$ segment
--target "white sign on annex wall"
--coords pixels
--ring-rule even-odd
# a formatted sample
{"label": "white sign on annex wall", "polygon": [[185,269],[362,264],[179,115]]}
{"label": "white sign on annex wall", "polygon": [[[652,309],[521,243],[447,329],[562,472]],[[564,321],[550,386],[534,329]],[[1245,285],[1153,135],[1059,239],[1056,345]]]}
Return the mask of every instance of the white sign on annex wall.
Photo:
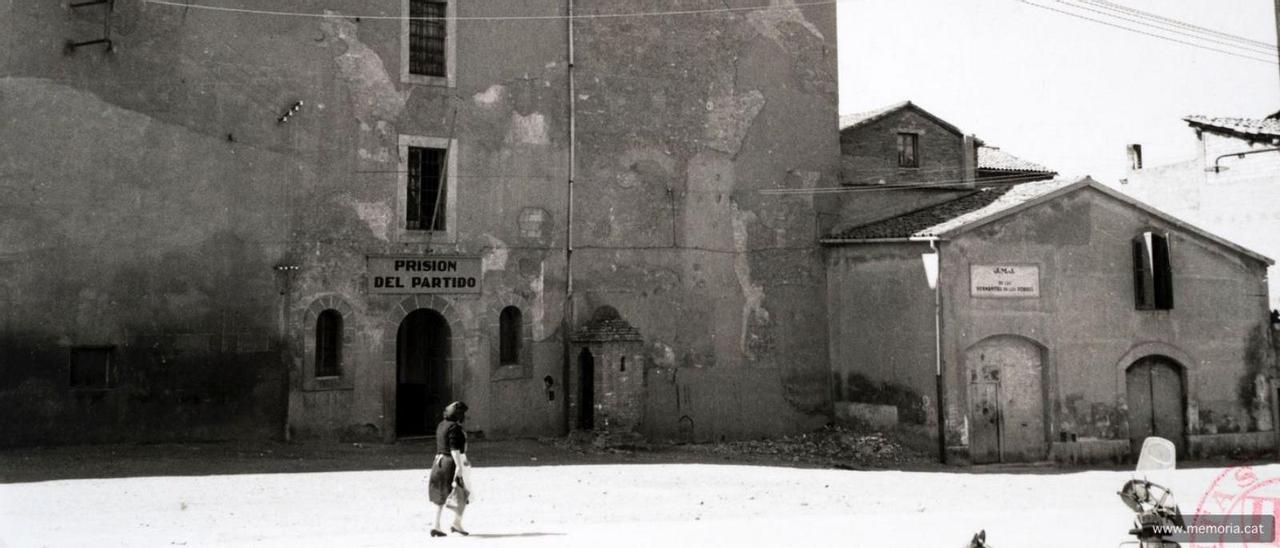
{"label": "white sign on annex wall", "polygon": [[1039,274],[1038,265],[970,265],[971,296],[982,298],[1036,298],[1040,297]]}

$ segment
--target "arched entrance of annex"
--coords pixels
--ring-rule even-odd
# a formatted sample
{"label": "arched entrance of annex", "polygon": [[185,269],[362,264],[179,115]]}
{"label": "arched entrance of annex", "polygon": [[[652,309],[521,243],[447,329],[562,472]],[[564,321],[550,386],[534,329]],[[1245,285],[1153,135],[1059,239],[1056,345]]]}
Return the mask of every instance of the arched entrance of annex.
{"label": "arched entrance of annex", "polygon": [[1047,455],[1044,379],[1044,350],[1040,345],[1023,337],[1011,335],[996,335],[982,340],[967,349],[964,358],[968,398],[969,442],[970,458],[974,464],[1001,462],[1022,462],[1043,460]]}
{"label": "arched entrance of annex", "polygon": [[1125,370],[1125,383],[1131,455],[1138,455],[1144,440],[1151,435],[1167,439],[1174,443],[1178,455],[1185,455],[1186,411],[1185,368],[1177,361],[1167,356],[1155,354],[1142,357],[1132,362]]}
{"label": "arched entrance of annex", "polygon": [[423,308],[408,313],[401,321],[397,330],[395,360],[396,365],[395,432],[398,438],[431,435],[446,406],[452,399],[450,368],[452,330],[442,314],[433,309]]}

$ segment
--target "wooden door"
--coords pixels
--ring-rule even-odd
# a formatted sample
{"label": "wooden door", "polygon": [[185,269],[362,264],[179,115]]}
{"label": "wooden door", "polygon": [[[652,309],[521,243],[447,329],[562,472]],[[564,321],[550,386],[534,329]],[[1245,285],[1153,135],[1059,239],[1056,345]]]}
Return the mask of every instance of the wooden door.
{"label": "wooden door", "polygon": [[973,464],[981,464],[999,462],[1000,458],[999,443],[999,435],[1000,422],[998,370],[986,372],[995,374],[994,380],[979,372],[972,372],[969,387],[970,417],[969,440],[970,456]]}
{"label": "wooden door", "polygon": [[1147,436],[1156,436],[1170,440],[1175,446],[1179,458],[1185,454],[1185,401],[1183,381],[1179,367],[1172,361],[1156,355],[1138,360],[1126,373],[1126,388],[1131,448],[1136,457],[1143,441]]}
{"label": "wooden door", "polygon": [[969,446],[971,460],[976,464],[994,462],[1021,462],[1041,460],[1047,456],[1047,444],[1045,431],[1042,354],[1040,348],[1029,340],[1012,336],[997,336],[985,340],[971,347],[965,354],[966,369],[969,379]]}

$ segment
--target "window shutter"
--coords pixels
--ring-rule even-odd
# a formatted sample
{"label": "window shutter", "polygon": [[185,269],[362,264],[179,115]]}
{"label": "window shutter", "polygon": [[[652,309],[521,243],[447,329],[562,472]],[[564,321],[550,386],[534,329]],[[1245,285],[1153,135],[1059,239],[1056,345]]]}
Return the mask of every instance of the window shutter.
{"label": "window shutter", "polygon": [[409,146],[408,150],[406,204],[406,229],[418,229],[421,225],[422,216],[421,205],[422,183],[422,170],[421,166],[423,149]]}
{"label": "window shutter", "polygon": [[1137,237],[1132,240],[1135,308],[1140,309],[1153,309],[1155,299],[1153,278],[1146,234]]}
{"label": "window shutter", "polygon": [[1153,303],[1155,308],[1166,310],[1173,308],[1172,271],[1171,267],[1169,243],[1167,236],[1152,234],[1150,235],[1153,270],[1154,299]]}

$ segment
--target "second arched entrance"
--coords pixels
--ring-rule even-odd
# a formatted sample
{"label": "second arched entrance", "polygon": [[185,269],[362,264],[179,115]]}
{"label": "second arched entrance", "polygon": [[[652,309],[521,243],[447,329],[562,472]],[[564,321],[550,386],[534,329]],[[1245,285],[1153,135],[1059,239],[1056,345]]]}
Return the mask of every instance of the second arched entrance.
{"label": "second arched entrance", "polygon": [[1185,455],[1185,395],[1182,370],[1178,363],[1167,357],[1155,355],[1142,358],[1134,362],[1125,372],[1129,430],[1132,454],[1137,455],[1145,438],[1149,436],[1156,436],[1167,439],[1174,443],[1178,455]]}

